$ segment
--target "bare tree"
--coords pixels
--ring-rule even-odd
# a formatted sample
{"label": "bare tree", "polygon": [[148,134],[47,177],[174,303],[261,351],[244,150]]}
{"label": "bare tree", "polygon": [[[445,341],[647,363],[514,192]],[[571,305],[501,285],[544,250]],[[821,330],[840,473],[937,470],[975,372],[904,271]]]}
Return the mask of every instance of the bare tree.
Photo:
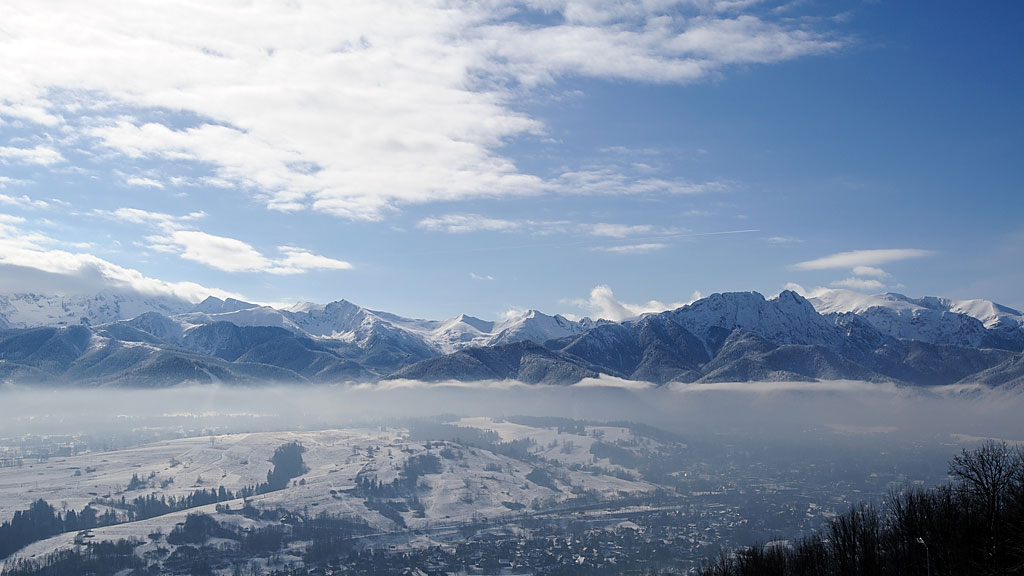
{"label": "bare tree", "polygon": [[1024,456],[1019,447],[1009,447],[1006,443],[989,440],[973,450],[963,449],[960,455],[955,456],[949,465],[949,473],[957,479],[963,487],[975,495],[982,505],[988,546],[986,564],[997,567],[1000,554],[999,545],[1008,536],[999,524],[1004,508],[1010,501],[1020,479],[1021,469],[1024,464]]}

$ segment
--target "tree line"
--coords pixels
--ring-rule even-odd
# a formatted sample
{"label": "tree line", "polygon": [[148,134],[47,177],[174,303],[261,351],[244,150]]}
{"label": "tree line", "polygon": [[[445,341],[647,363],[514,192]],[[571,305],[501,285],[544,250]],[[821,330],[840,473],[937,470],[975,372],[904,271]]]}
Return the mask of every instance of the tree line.
{"label": "tree line", "polygon": [[[296,441],[277,448],[271,459],[273,467],[267,474],[267,482],[231,491],[221,486],[216,489],[200,489],[179,497],[151,494],[128,500],[123,496],[119,499],[98,499],[78,512],[71,510],[61,512],[42,499],[33,502],[27,510],[16,511],[12,519],[0,524],[0,559],[4,559],[29,544],[66,532],[85,530],[127,522],[142,520],[170,513],[270,492],[282,489],[287,486],[289,481],[307,471],[302,455],[306,449]],[[146,483],[134,474],[129,486],[140,487]],[[92,504],[108,508],[100,514]]]}
{"label": "tree line", "polygon": [[869,505],[860,505],[835,518],[821,531],[789,545],[763,544],[730,553],[725,552],[701,569],[700,576],[838,576],[937,575],[979,576],[1024,574],[1024,451],[1020,447],[989,441],[972,450],[964,449],[949,462],[950,483],[931,489],[914,488],[891,492],[881,510]]}

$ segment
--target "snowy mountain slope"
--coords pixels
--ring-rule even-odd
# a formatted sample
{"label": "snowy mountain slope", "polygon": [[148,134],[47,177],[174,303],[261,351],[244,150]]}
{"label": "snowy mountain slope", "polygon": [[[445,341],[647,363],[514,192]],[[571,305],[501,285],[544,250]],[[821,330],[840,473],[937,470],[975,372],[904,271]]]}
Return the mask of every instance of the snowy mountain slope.
{"label": "snowy mountain slope", "polygon": [[[640,472],[592,455],[594,436],[631,442],[639,458],[648,451],[665,445],[615,426],[586,426],[587,436],[516,425],[516,439],[531,443],[531,457],[515,458],[478,446],[470,446],[435,438],[429,441],[411,439],[408,430],[379,428],[288,432],[262,432],[178,439],[117,450],[81,454],[5,470],[5,481],[0,487],[0,521],[6,521],[38,499],[80,510],[89,505],[100,511],[119,509],[109,503],[146,497],[182,499],[198,490],[217,490],[221,486],[233,492],[262,483],[272,466],[269,460],[277,447],[293,442],[301,443],[306,472],[283,489],[250,497],[247,505],[259,510],[283,510],[307,519],[323,513],[355,519],[381,538],[412,537],[433,528],[432,537],[455,541],[465,538],[454,527],[484,520],[501,521],[515,508],[525,514],[542,514],[582,493],[589,494],[591,506],[603,500],[613,504],[623,498],[672,488],[616,476],[641,477]],[[224,502],[225,508],[208,505],[88,531],[92,543],[135,537],[148,543],[138,549],[140,555],[159,546],[172,555],[182,543],[167,538],[191,513],[202,512],[226,523],[250,527],[286,521],[280,517],[254,519],[237,513],[246,504],[240,499]],[[37,558],[55,550],[75,547],[76,530],[31,544],[17,553],[14,558]],[[458,424],[486,429],[506,426],[483,420]],[[400,482],[414,468],[420,469],[411,486]],[[370,482],[382,484],[381,490],[365,488]],[[535,471],[545,470],[541,482]],[[685,452],[686,445],[672,447]]]}
{"label": "snowy mountain slope", "polygon": [[785,290],[774,299],[766,299],[757,292],[743,292],[715,294],[678,309],[670,313],[675,321],[705,342],[710,352],[714,352],[715,345],[721,341],[722,331],[727,335],[736,329],[750,332],[778,345],[820,345],[832,350],[840,350],[843,336],[836,326],[821,316],[808,301],[795,292]]}
{"label": "snowy mountain slope", "polygon": [[253,308],[258,306],[258,305],[231,298],[223,300],[213,296],[209,296],[204,300],[193,308],[191,312],[207,314],[220,314]]}
{"label": "snowy mountain slope", "polygon": [[596,378],[602,370],[576,357],[551,351],[528,340],[506,344],[469,348],[438,357],[426,359],[396,371],[388,378],[436,382],[452,380],[463,381],[502,380],[513,380],[530,384],[563,384],[574,383],[586,378]]}
{"label": "snowy mountain slope", "polygon": [[265,306],[253,306],[253,307],[216,313],[190,312],[173,316],[172,318],[186,327],[201,325],[207,325],[220,322],[226,322],[241,326],[278,327],[297,333],[303,333],[302,329],[295,324],[278,310]]}
{"label": "snowy mountain slope", "polygon": [[368,310],[343,300],[322,306],[303,304],[281,312],[303,331],[312,337],[326,337],[363,344],[372,338],[385,337],[421,340],[424,345],[442,354],[474,346],[487,346],[529,340],[539,343],[552,339],[581,333],[594,324],[588,320],[573,322],[561,316],[549,316],[534,310],[500,322],[491,322],[465,315],[441,321],[410,319],[383,312]]}
{"label": "snowy mountain slope", "polygon": [[159,296],[150,296],[128,291],[107,290],[93,295],[63,295],[24,293],[0,295],[0,314],[6,327],[17,328],[76,325],[84,323],[95,325],[133,318],[147,312],[157,312],[166,315],[183,313],[193,308],[193,304],[185,300]]}
{"label": "snowy mountain slope", "polygon": [[190,383],[205,384],[219,382],[241,384],[252,384],[276,382],[307,382],[306,378],[293,371],[267,363],[252,362],[242,359],[232,362],[210,355],[195,353],[158,343],[122,340],[103,335],[86,326],[78,325],[58,328],[49,327],[6,331],[0,333],[0,378],[5,382],[14,382],[31,385],[49,383],[72,384],[88,386],[106,385],[148,387],[161,387]]}
{"label": "snowy mountain slope", "polygon": [[618,324],[605,323],[577,336],[549,342],[548,346],[603,368],[605,372],[622,374],[629,378],[659,383],[671,381],[689,381],[700,377],[700,366],[709,361],[710,357],[703,342],[665,314],[648,314],[639,319]]}
{"label": "snowy mountain slope", "polygon": [[1024,313],[986,300],[971,300],[959,301],[942,298],[926,297],[915,299],[896,293],[869,295],[847,290],[822,290],[809,300],[817,311],[823,315],[853,313],[863,318],[884,333],[896,338],[926,341],[933,344],[978,347],[994,347],[1018,350],[1024,349]]}
{"label": "snowy mountain slope", "polygon": [[[1024,346],[1024,319],[1019,312],[987,301],[955,301],[936,298],[911,299],[897,294],[873,296],[834,289],[809,300],[788,290],[771,299],[752,292],[715,294],[677,309],[620,322],[574,320],[533,311],[495,323],[464,315],[442,321],[411,319],[367,309],[343,300],[324,305],[305,303],[282,309],[211,297],[197,305],[148,299],[114,293],[75,299],[34,295],[7,295],[1,302],[19,323],[56,323],[56,327],[0,329],[0,380],[31,383],[66,380],[89,384],[168,385],[184,382],[321,382],[399,378],[432,380],[516,379],[531,383],[569,384],[601,374],[656,383],[697,381],[706,378],[773,379],[887,378],[918,385],[948,384],[997,367]],[[115,318],[104,324],[91,320]]]}
{"label": "snowy mountain slope", "polygon": [[189,324],[205,324],[221,321],[247,326],[277,326],[314,338],[336,340],[354,344],[363,348],[389,341],[425,356],[452,352],[473,346],[487,346],[529,340],[539,343],[549,340],[583,333],[595,324],[588,319],[576,322],[558,315],[549,316],[535,310],[530,310],[519,316],[497,322],[487,321],[464,315],[441,321],[404,318],[390,313],[366,309],[341,299],[324,305],[304,302],[282,310],[264,306],[236,307],[222,311],[215,303],[202,305],[193,311],[175,318]]}
{"label": "snowy mountain slope", "polygon": [[447,353],[471,346],[485,345],[494,331],[495,322],[487,321],[463,314],[442,322],[436,327],[429,331],[431,340],[436,343],[440,350]]}
{"label": "snowy mountain slope", "polygon": [[981,371],[976,372],[963,378],[960,383],[967,384],[979,384],[1017,389],[1024,389],[1024,353],[1019,353],[1007,359],[1001,363]]}
{"label": "snowy mountain slope", "polygon": [[864,381],[882,381],[886,378],[860,365],[846,359],[821,346],[786,344],[780,346],[767,341],[756,334],[737,329],[727,338],[715,359],[703,366],[704,375],[696,382],[775,381],[793,381],[854,379]]}
{"label": "snowy mountain slope", "polygon": [[560,315],[549,316],[536,310],[530,310],[520,316],[511,318],[496,325],[485,345],[505,344],[525,340],[529,340],[541,344],[549,340],[580,334],[594,327],[596,323],[587,318],[577,321],[572,321]]}
{"label": "snowy mountain slope", "polygon": [[[571,384],[589,376],[577,369],[660,384],[671,382],[719,382],[723,381],[851,379],[877,381],[891,380],[914,385],[946,385],[1004,362],[1013,353],[1002,349],[930,343],[926,341],[894,338],[853,312],[820,315],[808,300],[791,291],[767,300],[758,293],[719,293],[679,309],[616,324],[602,324],[578,336],[549,341],[544,345],[557,354],[544,357],[548,383]],[[470,349],[425,361],[402,370],[394,376],[440,381],[518,377],[513,369],[493,370],[484,365],[484,358],[500,358],[499,366],[523,364],[539,358],[535,353],[525,360],[501,346]]]}

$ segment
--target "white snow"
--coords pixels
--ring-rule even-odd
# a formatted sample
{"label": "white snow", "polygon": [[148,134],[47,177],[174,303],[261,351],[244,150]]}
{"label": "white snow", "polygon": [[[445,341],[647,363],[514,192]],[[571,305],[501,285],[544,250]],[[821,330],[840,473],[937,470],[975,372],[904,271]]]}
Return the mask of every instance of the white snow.
{"label": "white snow", "polygon": [[838,289],[819,290],[809,300],[820,314],[854,313],[864,318],[881,331],[896,338],[916,339],[936,343],[946,343],[971,346],[981,346],[986,338],[986,330],[995,330],[1014,337],[1013,333],[1024,329],[1024,314],[1018,311],[987,300],[966,300],[960,301],[934,297],[926,297],[915,299],[896,293],[869,295],[854,291]]}
{"label": "white snow", "polygon": [[801,345],[816,344],[836,349],[843,338],[835,326],[820,316],[805,299],[793,292],[785,291],[775,298],[767,300],[757,292],[742,292],[715,294],[673,311],[674,319],[706,343],[712,327],[722,327],[730,330],[736,328],[751,332],[777,344],[792,344]]}
{"label": "white snow", "polygon": [[[496,518],[510,512],[505,502],[525,504],[555,503],[572,497],[574,487],[596,491],[607,496],[652,491],[656,486],[588,471],[570,471],[564,468],[574,463],[619,468],[593,459],[588,450],[598,429],[607,441],[633,439],[629,430],[616,427],[587,427],[587,436],[560,434],[555,430],[500,423],[487,419],[468,419],[458,424],[498,430],[503,438],[535,438],[538,454],[555,466],[558,491],[537,485],[526,479],[536,465],[476,448],[435,441],[428,450],[423,442],[411,442],[403,429],[355,429],[291,432],[271,432],[183,438],[124,449],[26,463],[20,468],[5,468],[0,476],[0,519],[5,521],[40,497],[59,509],[79,509],[98,498],[131,499],[150,494],[181,497],[200,489],[226,488],[233,491],[263,482],[272,466],[269,460],[277,446],[297,440],[306,448],[303,458],[309,470],[286,489],[250,498],[254,507],[353,515],[365,519],[373,528],[386,532],[396,529],[394,522],[366,507],[363,497],[351,492],[359,475],[388,483],[399,475],[407,459],[429,452],[440,459],[442,472],[419,477],[417,497],[424,507],[424,518],[417,518],[411,509],[402,516],[410,530],[440,523],[468,521],[476,517]],[[92,530],[95,541],[133,536],[142,538],[158,529],[167,535],[190,511],[182,511],[152,519]],[[39,555],[73,544],[73,534],[65,534],[34,544],[17,554],[20,558]],[[126,491],[133,474],[148,482],[145,488]],[[247,522],[239,516],[219,514],[218,521]],[[241,508],[242,500],[229,501],[230,508]],[[200,511],[217,515],[213,506],[205,506]]]}
{"label": "white snow", "polygon": [[70,295],[23,293],[0,295],[0,316],[10,328],[27,328],[31,327],[77,325],[85,319],[91,324],[95,325],[133,318],[146,312],[154,311],[169,315],[185,312],[194,305],[189,302],[168,297],[149,296],[127,291],[106,290],[94,295]]}

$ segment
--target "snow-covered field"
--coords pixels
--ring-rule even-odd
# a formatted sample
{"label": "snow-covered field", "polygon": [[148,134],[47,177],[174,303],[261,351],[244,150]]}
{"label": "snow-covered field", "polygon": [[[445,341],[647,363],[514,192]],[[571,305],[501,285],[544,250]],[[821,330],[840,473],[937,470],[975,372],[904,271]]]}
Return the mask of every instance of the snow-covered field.
{"label": "snow-covered field", "polygon": [[[249,498],[251,505],[263,509],[281,508],[312,516],[321,512],[360,518],[380,533],[422,529],[508,515],[515,509],[547,507],[586,491],[610,498],[655,490],[657,486],[597,472],[593,467],[624,470],[590,454],[590,446],[600,435],[605,441],[636,440],[630,431],[619,427],[588,427],[587,435],[560,433],[555,428],[537,428],[480,418],[458,420],[457,425],[497,431],[504,441],[531,438],[536,459],[518,460],[480,448],[445,442],[411,441],[406,429],[390,428],[251,433],[183,438],[128,448],[25,463],[22,467],[0,469],[0,520],[9,520],[16,510],[26,509],[34,500],[43,499],[58,509],[82,509],[100,499],[130,500],[149,495],[182,497],[198,490],[223,488],[234,491],[264,482],[273,466],[269,460],[277,447],[296,441],[306,448],[302,458],[309,470],[285,489]],[[355,490],[357,479],[364,477],[387,484],[399,476],[407,460],[429,453],[441,462],[441,472],[420,476],[414,494],[423,508],[421,515],[412,510],[401,513],[407,529],[366,506],[365,494]],[[139,521],[91,530],[93,541],[143,538],[152,533],[168,534],[191,512],[200,511],[216,516],[219,521],[237,524],[254,522],[237,514],[217,514],[214,504]],[[75,533],[68,533],[27,546],[18,557],[36,557],[74,544]],[[540,486],[527,478],[539,466],[550,472],[551,486]],[[128,491],[133,475],[144,481],[145,485]],[[232,509],[242,508],[242,499],[227,502]]]}

